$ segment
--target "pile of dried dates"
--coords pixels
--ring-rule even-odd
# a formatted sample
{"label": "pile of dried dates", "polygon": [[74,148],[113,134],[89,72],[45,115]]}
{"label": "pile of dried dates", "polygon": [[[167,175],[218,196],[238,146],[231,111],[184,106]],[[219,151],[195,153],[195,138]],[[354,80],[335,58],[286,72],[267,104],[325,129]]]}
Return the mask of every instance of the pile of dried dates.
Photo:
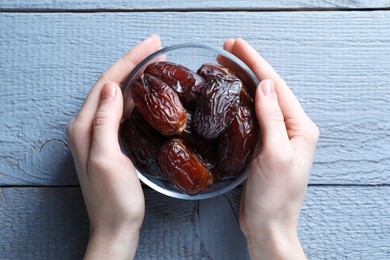
{"label": "pile of dried dates", "polygon": [[181,65],[166,61],[161,61],[148,64],[143,73],[130,87],[132,96],[135,104],[135,108],[130,117],[123,122],[120,128],[120,136],[124,150],[140,172],[171,182],[178,189],[190,195],[194,195],[205,190],[218,181],[225,178],[236,177],[243,173],[252,157],[259,135],[259,130],[254,111],[254,105],[253,100],[243,82],[230,70],[220,65],[212,64],[204,64],[195,72]]}

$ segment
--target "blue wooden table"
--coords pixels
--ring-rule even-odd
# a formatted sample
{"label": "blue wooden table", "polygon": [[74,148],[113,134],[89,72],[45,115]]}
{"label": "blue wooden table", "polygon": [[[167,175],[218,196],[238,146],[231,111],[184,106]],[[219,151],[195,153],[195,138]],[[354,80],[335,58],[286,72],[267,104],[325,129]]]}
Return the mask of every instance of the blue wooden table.
{"label": "blue wooden table", "polygon": [[[309,115],[321,129],[321,135],[300,222],[299,233],[305,252],[310,259],[390,259],[390,1],[270,1],[213,1],[209,0],[187,1],[173,0],[115,1],[89,0],[51,1],[1,0],[0,6],[0,259],[78,259],[82,257],[88,237],[88,219],[64,132],[67,122],[75,115],[98,76],[132,46],[153,33],[160,35],[165,46],[185,41],[200,41],[219,48],[226,38],[243,37],[269,61],[289,84]],[[216,199],[197,201],[181,201],[163,196],[145,187],[147,209],[136,259],[245,259],[247,254],[244,240],[238,226],[237,215],[239,204],[240,188]]]}

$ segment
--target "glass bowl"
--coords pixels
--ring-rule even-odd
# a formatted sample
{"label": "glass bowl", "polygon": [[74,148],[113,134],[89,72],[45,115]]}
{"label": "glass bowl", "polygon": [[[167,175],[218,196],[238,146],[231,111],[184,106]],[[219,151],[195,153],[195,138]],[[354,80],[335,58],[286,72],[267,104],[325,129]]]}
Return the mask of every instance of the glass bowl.
{"label": "glass bowl", "polygon": [[[249,94],[253,96],[259,81],[249,67],[238,58],[230,53],[224,50],[197,43],[186,43],[174,45],[161,49],[147,57],[134,68],[125,81],[122,86],[122,90],[124,98],[124,107],[133,106],[125,103],[132,103],[130,91],[130,87],[134,81],[138,79],[142,74],[147,65],[153,62],[163,60],[179,64],[195,71],[203,64],[207,63],[220,64],[226,67],[235,73],[243,82],[249,90]],[[242,183],[248,176],[248,170],[244,171],[240,176],[220,180],[204,191],[195,195],[189,195],[179,190],[170,183],[152,175],[140,171],[136,169],[139,179],[145,184],[158,192],[171,197],[180,199],[195,200],[211,198],[226,193]],[[119,138],[120,145],[122,143],[121,138]],[[124,150],[122,145],[122,151],[126,154]]]}

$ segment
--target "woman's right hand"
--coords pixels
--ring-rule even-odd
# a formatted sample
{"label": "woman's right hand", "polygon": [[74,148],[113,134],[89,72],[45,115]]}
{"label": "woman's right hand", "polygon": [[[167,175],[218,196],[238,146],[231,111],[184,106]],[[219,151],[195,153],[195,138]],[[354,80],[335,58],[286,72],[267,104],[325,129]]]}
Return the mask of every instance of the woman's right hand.
{"label": "woman's right hand", "polygon": [[252,258],[259,259],[306,259],[298,238],[297,231],[298,222],[307,186],[317,142],[319,137],[319,130],[306,114],[297,99],[284,81],[264,59],[249,45],[242,39],[228,39],[223,48],[238,57],[249,66],[261,82],[256,90],[255,99],[255,110],[260,125],[262,137],[262,149],[249,167],[250,174],[245,184],[241,199],[240,212],[240,226],[247,240],[249,252]]}

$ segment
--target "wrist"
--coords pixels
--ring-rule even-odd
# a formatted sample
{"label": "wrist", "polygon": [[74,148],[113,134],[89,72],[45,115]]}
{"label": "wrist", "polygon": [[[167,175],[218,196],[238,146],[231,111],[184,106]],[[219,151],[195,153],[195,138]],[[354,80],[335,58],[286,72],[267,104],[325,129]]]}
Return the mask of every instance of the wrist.
{"label": "wrist", "polygon": [[133,259],[136,252],[137,247],[139,238],[139,231],[137,230],[128,231],[124,230],[95,230],[91,228],[90,236],[87,248],[84,259]]}
{"label": "wrist", "polygon": [[255,229],[252,229],[253,232],[249,232],[246,236],[248,246],[248,250],[251,257],[251,259],[306,259],[306,258],[299,240],[296,228],[285,228],[275,225],[270,224],[265,227],[261,230],[255,231]]}

